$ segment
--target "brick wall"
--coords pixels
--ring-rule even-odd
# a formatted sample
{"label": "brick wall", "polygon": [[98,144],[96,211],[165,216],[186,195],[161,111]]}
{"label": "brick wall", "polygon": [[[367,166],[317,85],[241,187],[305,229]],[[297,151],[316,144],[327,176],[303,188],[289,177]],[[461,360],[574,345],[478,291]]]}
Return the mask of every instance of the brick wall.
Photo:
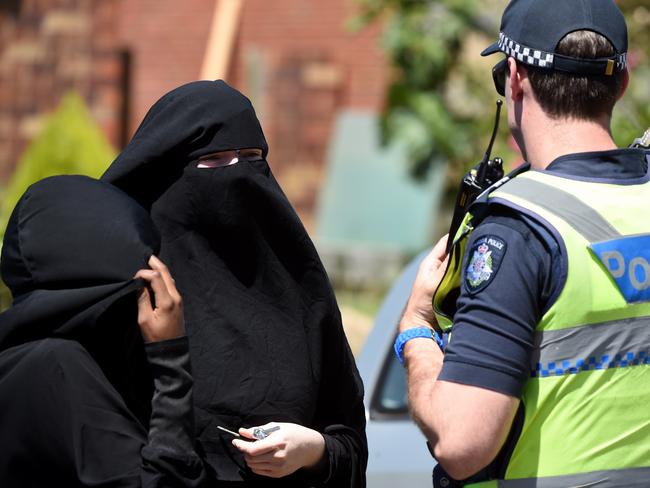
{"label": "brick wall", "polygon": [[379,28],[375,26],[356,33],[350,32],[345,25],[355,13],[354,0],[247,0],[244,7],[235,56],[229,77],[231,82],[251,97],[261,119],[270,147],[269,159],[274,171],[292,202],[309,228],[312,227],[314,205],[323,179],[325,153],[337,111],[343,108],[353,108],[377,112],[381,110],[388,77],[388,66],[378,44]]}
{"label": "brick wall", "polygon": [[121,43],[130,51],[132,60],[129,126],[130,132],[135,130],[151,105],[166,92],[182,84],[198,79],[200,72],[215,6],[215,0],[121,0],[119,11],[119,35]]}
{"label": "brick wall", "polygon": [[[18,0],[19,14],[0,10],[0,181],[6,181],[27,140],[37,132],[42,115],[55,107],[62,93],[71,88],[78,90],[90,104],[93,113],[113,145],[119,148],[135,129],[153,103],[169,89],[199,77],[216,4],[215,0]],[[381,108],[389,70],[378,45],[378,28],[374,27],[355,34],[346,30],[346,22],[354,13],[354,0],[245,0],[227,80],[251,98],[262,121],[270,146],[270,162],[283,187],[310,228],[316,196],[322,182],[325,154],[336,113],[343,108],[355,108],[378,112]]]}
{"label": "brick wall", "polygon": [[[325,155],[335,116],[339,109],[352,107],[377,112],[381,109],[388,73],[385,59],[378,45],[378,25],[356,34],[346,29],[346,24],[355,11],[353,0],[245,0],[227,80],[251,98],[262,121],[270,147],[270,161],[275,173],[304,220],[311,227],[316,197],[322,183]],[[199,77],[216,2],[212,0],[131,0],[121,2],[119,34],[121,41],[132,53],[130,131],[135,129],[152,103],[168,90]]]}
{"label": "brick wall", "polygon": [[38,131],[45,114],[55,108],[63,94],[70,89],[76,89],[87,101],[95,118],[113,144],[118,144],[120,137],[120,118],[122,97],[120,83],[122,64],[116,36],[116,0],[25,0],[13,3],[19,8],[14,11],[0,10],[0,182],[6,182],[26,144]]}

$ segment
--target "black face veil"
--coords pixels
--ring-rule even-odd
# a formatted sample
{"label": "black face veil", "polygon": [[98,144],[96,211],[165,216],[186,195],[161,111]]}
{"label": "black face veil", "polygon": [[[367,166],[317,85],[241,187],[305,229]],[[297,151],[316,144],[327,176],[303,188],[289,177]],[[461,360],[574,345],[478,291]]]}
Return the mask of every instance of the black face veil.
{"label": "black face veil", "polygon": [[[365,425],[361,382],[342,328],[340,316],[331,286],[313,245],[296,214],[274,178],[266,161],[241,161],[226,167],[196,168],[196,160],[202,156],[222,150],[258,148],[267,154],[267,145],[250,101],[223,82],[205,82],[188,83],[164,96],[150,110],[132,140],[102,178],[118,186],[148,208],[162,236],[161,258],[168,264],[183,298],[195,380],[194,392],[198,438],[217,479],[236,481],[249,478],[242,456],[230,445],[231,438],[217,430],[218,425],[233,429],[277,421],[296,422],[325,433],[330,463],[330,487],[363,486],[366,458]],[[279,486],[294,486],[284,479]]]}

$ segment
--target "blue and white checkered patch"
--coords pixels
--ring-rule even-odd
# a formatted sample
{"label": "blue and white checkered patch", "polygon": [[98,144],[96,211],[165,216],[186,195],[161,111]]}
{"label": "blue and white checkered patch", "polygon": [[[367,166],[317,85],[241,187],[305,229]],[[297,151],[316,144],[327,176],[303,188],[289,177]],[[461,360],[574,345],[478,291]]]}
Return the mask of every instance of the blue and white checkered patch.
{"label": "blue and white checkered patch", "polygon": [[640,365],[650,365],[650,357],[646,351],[640,351],[638,352],[629,352],[624,354],[606,355],[575,360],[567,360],[555,362],[541,363],[537,363],[531,372],[531,377],[543,377],[560,376],[579,373],[583,371],[588,371],[603,370],[617,368],[623,368]]}
{"label": "blue and white checkered patch", "polygon": [[[554,61],[554,54],[528,47],[518,43],[504,34],[500,32],[498,44],[499,49],[509,56],[513,57],[524,64],[546,68],[552,68]],[[627,65],[627,54],[624,53],[617,56],[616,63],[616,71],[622,71]]]}
{"label": "blue and white checkered patch", "polygon": [[525,64],[536,66],[549,68],[553,66],[553,61],[554,55],[549,53],[524,46],[509,38],[503,33],[499,33],[499,47],[503,52],[512,57]]}

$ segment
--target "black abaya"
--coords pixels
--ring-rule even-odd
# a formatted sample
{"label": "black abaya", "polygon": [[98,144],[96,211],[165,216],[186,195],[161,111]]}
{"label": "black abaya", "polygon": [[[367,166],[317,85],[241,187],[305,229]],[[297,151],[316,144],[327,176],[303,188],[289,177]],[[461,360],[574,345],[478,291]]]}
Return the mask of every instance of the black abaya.
{"label": "black abaya", "polygon": [[[129,144],[103,176],[149,208],[162,237],[161,257],[169,266],[185,304],[185,321],[190,341],[194,373],[197,434],[215,479],[267,486],[319,486],[356,488],[364,486],[367,455],[362,384],[345,336],[333,291],[314,247],[300,221],[273,176],[266,161],[243,161],[220,168],[196,168],[197,158],[219,151],[249,148],[261,148],[265,157],[268,149],[259,123],[248,99],[222,81],[189,83],[168,93],[152,107]],[[217,429],[219,425],[232,429],[264,424],[270,421],[294,422],[324,433],[329,468],[323,473],[300,472],[279,481],[254,475],[247,468],[241,453],[230,445],[231,438]]]}
{"label": "black abaya", "polygon": [[146,211],[115,187],[81,176],[52,177],[31,186],[16,206],[7,227],[2,252],[2,277],[14,296],[14,305],[0,316],[0,487],[199,487],[206,478],[201,458],[195,453],[188,346],[187,337],[144,345],[137,324],[136,290],[143,285],[132,277],[159,248],[159,237]]}

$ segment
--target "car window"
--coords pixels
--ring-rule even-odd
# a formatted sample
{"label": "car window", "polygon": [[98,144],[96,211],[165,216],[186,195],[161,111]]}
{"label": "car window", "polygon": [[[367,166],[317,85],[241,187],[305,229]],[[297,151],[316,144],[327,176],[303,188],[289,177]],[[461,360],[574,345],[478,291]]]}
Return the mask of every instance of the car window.
{"label": "car window", "polygon": [[381,373],[371,401],[370,410],[371,418],[388,418],[401,419],[408,418],[407,387],[405,370],[396,358],[391,348],[385,358]]}

